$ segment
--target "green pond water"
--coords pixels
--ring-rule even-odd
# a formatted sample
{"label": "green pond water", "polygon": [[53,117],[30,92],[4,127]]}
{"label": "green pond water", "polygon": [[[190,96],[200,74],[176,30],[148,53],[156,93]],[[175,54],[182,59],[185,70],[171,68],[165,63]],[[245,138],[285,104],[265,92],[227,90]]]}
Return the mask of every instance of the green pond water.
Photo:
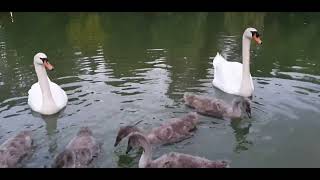
{"label": "green pond water", "polygon": [[[51,167],[54,158],[76,134],[80,127],[87,126],[92,129],[97,140],[103,143],[103,151],[93,163],[95,167],[136,167],[142,151],[134,151],[126,155],[126,139],[117,148],[113,147],[118,128],[142,120],[138,127],[148,130],[161,124],[168,119],[185,115],[193,110],[184,105],[182,98],[185,92],[215,97],[230,101],[236,97],[222,92],[212,86],[213,73],[212,60],[218,51],[228,60],[241,62],[241,44],[243,30],[250,26],[259,30],[263,41],[261,46],[251,43],[251,71],[255,88],[252,100],[252,117],[231,121],[204,116],[200,116],[201,123],[193,137],[179,143],[159,147],[154,150],[154,158],[171,151],[191,154],[213,159],[226,159],[231,161],[231,167],[320,167],[320,143],[316,140],[320,135],[320,47],[317,40],[320,35],[320,13],[233,13],[229,12],[219,13],[194,12],[190,13],[92,13],[31,13],[13,12],[13,17],[3,11],[0,15],[0,144],[22,130],[32,130],[35,146],[33,155],[22,162],[23,167]],[[45,52],[56,70],[48,73],[50,79],[62,87],[67,93],[69,100],[66,108],[58,114],[51,116],[42,116],[32,111],[27,103],[29,88],[38,81],[33,65],[33,56],[38,52]]]}

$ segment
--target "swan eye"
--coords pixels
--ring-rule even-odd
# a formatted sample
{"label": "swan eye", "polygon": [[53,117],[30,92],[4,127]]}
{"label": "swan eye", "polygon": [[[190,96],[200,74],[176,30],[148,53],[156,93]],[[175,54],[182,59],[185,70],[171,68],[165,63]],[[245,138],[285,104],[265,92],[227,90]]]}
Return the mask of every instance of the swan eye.
{"label": "swan eye", "polygon": [[42,62],[46,61],[47,63],[48,59],[46,58],[39,58],[43,61]]}
{"label": "swan eye", "polygon": [[252,36],[256,36],[257,38],[261,36],[260,35],[257,31],[251,31],[252,35]]}

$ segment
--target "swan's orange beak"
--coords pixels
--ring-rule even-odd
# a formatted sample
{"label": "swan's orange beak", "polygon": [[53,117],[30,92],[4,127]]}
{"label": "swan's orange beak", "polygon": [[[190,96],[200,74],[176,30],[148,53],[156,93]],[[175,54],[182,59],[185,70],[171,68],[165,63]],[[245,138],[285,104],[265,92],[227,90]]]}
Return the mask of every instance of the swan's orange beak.
{"label": "swan's orange beak", "polygon": [[43,63],[46,68],[46,69],[50,70],[50,71],[54,69],[54,68],[48,61],[44,61]]}
{"label": "swan's orange beak", "polygon": [[253,38],[257,43],[257,44],[261,45],[262,43],[262,39],[261,41],[260,37],[258,37],[255,35],[254,34]]}

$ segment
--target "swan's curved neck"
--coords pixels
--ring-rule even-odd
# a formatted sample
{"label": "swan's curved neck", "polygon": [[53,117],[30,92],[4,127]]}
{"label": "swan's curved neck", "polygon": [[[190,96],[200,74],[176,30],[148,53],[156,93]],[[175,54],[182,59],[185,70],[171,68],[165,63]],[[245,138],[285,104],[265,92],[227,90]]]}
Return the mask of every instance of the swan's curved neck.
{"label": "swan's curved neck", "polygon": [[242,42],[242,59],[243,65],[242,74],[242,78],[240,90],[240,94],[244,96],[250,96],[250,90],[249,88],[251,87],[250,80],[250,43],[251,45],[250,39],[249,39],[244,36],[243,35]]}
{"label": "swan's curved neck", "polygon": [[141,142],[141,145],[143,149],[143,152],[139,161],[139,168],[145,168],[152,160],[152,149],[150,144],[146,142]]}
{"label": "swan's curved neck", "polygon": [[42,97],[42,108],[49,109],[55,108],[56,106],[54,102],[50,88],[49,82],[49,78],[48,78],[45,67],[37,64],[34,64],[36,73],[38,78],[38,81],[40,86]]}

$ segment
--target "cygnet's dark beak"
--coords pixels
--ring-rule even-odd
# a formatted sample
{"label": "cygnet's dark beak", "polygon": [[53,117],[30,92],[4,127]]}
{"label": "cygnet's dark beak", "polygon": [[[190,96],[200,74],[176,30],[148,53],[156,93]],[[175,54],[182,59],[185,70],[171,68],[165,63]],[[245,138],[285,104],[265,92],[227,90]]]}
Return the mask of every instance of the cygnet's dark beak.
{"label": "cygnet's dark beak", "polygon": [[251,118],[251,109],[252,108],[248,107],[246,108],[246,112],[249,118]]}
{"label": "cygnet's dark beak", "polygon": [[119,144],[119,142],[118,138],[117,138],[114,144],[114,148],[115,147]]}
{"label": "cygnet's dark beak", "polygon": [[132,150],[132,146],[128,145],[127,147],[126,154],[127,154]]}

